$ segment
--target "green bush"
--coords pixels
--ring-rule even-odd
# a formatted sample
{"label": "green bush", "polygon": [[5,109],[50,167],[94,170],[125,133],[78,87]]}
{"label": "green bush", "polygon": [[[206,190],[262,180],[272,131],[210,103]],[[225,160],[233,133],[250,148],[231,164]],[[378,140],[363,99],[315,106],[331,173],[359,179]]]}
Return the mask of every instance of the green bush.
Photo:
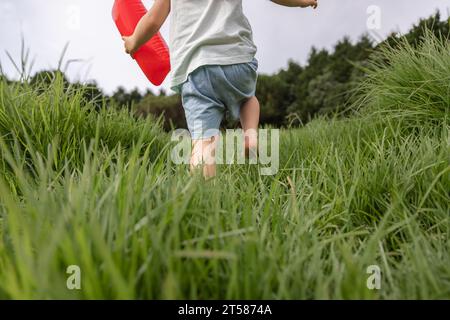
{"label": "green bush", "polygon": [[164,119],[163,124],[165,130],[170,130],[180,128],[187,128],[186,122],[180,96],[179,95],[163,96],[158,96],[148,95],[140,102],[136,105],[135,110],[135,115],[145,117],[150,115],[154,117],[161,117]]}
{"label": "green bush", "polygon": [[443,37],[437,38],[431,32],[427,32],[422,42],[417,45],[417,49],[405,39],[401,39],[399,44],[394,47],[389,45],[383,46],[379,53],[374,57],[367,70],[367,76],[364,82],[360,85],[358,93],[359,97],[353,106],[362,113],[374,116],[379,114],[383,115],[383,120],[387,117],[405,121],[407,126],[422,125],[426,122],[438,123],[444,119],[448,119],[450,114],[450,50],[449,41]]}

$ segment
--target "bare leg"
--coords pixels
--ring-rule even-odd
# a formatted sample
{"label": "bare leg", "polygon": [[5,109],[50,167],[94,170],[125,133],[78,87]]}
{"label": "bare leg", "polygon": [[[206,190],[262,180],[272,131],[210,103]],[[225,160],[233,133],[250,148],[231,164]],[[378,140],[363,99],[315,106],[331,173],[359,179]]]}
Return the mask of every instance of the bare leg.
{"label": "bare leg", "polygon": [[258,131],[260,115],[260,105],[258,99],[255,97],[251,97],[241,108],[241,115],[240,113],[241,121],[241,125],[245,135],[245,147],[246,157],[255,156],[257,155],[258,141]]}
{"label": "bare leg", "polygon": [[190,164],[191,169],[191,173],[200,168],[202,169],[203,175],[206,179],[210,178],[215,177],[216,173],[216,163],[215,154],[218,140],[218,135],[207,139],[193,140],[192,143],[192,152]]}

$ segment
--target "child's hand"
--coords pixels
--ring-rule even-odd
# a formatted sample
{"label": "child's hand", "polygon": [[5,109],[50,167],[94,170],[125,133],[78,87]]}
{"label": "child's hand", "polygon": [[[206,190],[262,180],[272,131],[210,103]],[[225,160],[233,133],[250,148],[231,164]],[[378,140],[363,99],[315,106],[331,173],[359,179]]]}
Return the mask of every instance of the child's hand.
{"label": "child's hand", "polygon": [[299,0],[300,4],[298,5],[303,8],[309,7],[313,7],[315,10],[318,6],[318,0]]}
{"label": "child's hand", "polygon": [[132,57],[134,54],[138,49],[137,42],[136,42],[134,37],[133,36],[125,37],[126,36],[122,37],[122,38],[124,42],[124,45],[126,53],[131,55]]}
{"label": "child's hand", "polygon": [[126,37],[122,37],[124,43],[125,51],[132,56],[138,51],[140,47],[146,43],[158,32],[168,16],[170,11],[170,5],[171,1],[167,0],[155,0],[153,5],[151,9],[141,18],[136,27],[132,36]]}

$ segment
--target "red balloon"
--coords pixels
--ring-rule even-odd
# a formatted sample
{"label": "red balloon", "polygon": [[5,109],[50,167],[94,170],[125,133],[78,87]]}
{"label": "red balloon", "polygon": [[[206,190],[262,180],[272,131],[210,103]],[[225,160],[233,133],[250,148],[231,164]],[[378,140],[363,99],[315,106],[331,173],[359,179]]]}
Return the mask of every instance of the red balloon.
{"label": "red balloon", "polygon": [[[133,56],[150,82],[157,86],[161,84],[171,70],[169,50],[165,41],[159,32],[153,37],[153,38],[139,49]],[[141,0],[115,0],[113,8],[113,18],[119,31],[122,36],[129,36],[133,34],[137,24],[147,11]]]}

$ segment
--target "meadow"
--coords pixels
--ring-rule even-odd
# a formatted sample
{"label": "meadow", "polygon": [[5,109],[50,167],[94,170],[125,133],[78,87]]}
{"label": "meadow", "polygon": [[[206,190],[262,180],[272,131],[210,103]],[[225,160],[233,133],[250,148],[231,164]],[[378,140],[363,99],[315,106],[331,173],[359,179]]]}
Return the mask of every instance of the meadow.
{"label": "meadow", "polygon": [[[103,107],[100,111],[83,98],[82,88],[66,88],[58,75],[44,88],[33,87],[26,83],[10,83],[3,79],[0,84],[0,299],[418,299],[450,299],[450,107],[450,46],[448,41],[430,35],[416,48],[405,43],[395,48],[386,48],[371,60],[366,77],[355,92],[350,112],[346,117],[318,118],[303,127],[282,130],[280,142],[280,171],[274,176],[261,176],[257,165],[222,165],[215,179],[206,181],[197,175],[190,175],[186,166],[177,166],[170,162],[171,137],[154,118],[136,119],[129,111]],[[67,289],[67,266],[78,265],[81,271],[81,290]],[[381,270],[380,288],[371,290],[367,285],[371,265]]]}

